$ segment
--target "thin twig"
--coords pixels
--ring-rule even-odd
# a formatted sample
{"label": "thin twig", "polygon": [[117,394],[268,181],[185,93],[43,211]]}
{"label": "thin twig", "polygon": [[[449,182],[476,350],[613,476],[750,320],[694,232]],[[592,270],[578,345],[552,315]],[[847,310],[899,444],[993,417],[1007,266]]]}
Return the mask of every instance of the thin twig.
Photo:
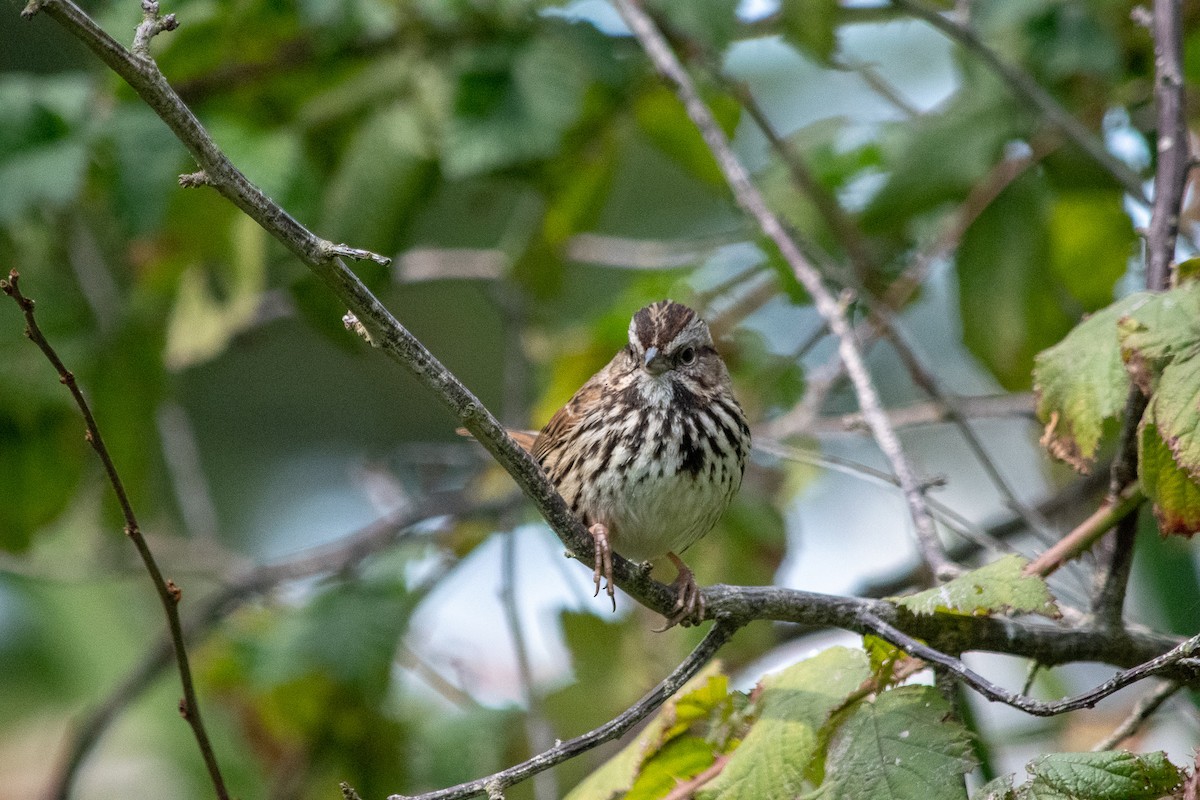
{"label": "thin twig", "polygon": [[1135,541],[1139,527],[1139,515],[1134,507],[1128,514],[1117,523],[1112,539],[1112,544],[1107,563],[1102,571],[1103,579],[1096,583],[1092,604],[1092,613],[1098,622],[1118,627],[1123,616],[1127,587],[1133,564]]}
{"label": "thin twig", "polygon": [[[1094,707],[1100,700],[1142,679],[1168,670],[1185,660],[1196,661],[1193,657],[1200,648],[1200,636],[1191,637],[1160,656],[1123,671],[1096,687],[1076,696],[1057,701],[1039,701],[1021,694],[1011,692],[990,682],[969,668],[960,660],[930,647],[880,619],[865,615],[863,621],[874,633],[909,654],[939,666],[950,672],[988,700],[1004,703],[1034,716],[1053,716],[1075,710]],[[1197,665],[1192,663],[1188,669],[1195,675]]]}
{"label": "thin twig", "polygon": [[[779,442],[763,436],[755,436],[754,449],[783,459],[805,463],[889,488],[899,488],[898,480],[892,475],[864,464],[845,458],[816,451],[812,451]],[[989,536],[987,532],[944,504],[931,498],[927,498],[931,512],[937,520],[963,539],[985,549],[998,553],[1014,552],[1011,548]],[[922,488],[928,489],[942,482],[932,481]]]}
{"label": "thin twig", "polygon": [[1133,512],[1145,499],[1138,484],[1130,484],[1116,500],[1110,499],[1053,546],[1042,553],[1024,569],[1026,574],[1047,577],[1052,574],[1065,563],[1087,551],[1098,539]]}
{"label": "thin twig", "polygon": [[744,108],[780,159],[787,170],[793,184],[806,194],[844,250],[860,281],[865,282],[874,271],[876,266],[865,236],[854,218],[845,212],[834,194],[824,187],[804,162],[803,158],[791,142],[778,133],[747,84],[727,75],[712,58],[707,58],[708,68]]}
{"label": "thin twig", "polygon": [[[1035,414],[1035,397],[1031,392],[1009,394],[970,396],[956,396],[955,400],[961,415],[969,419],[1019,417],[1033,419]],[[887,413],[892,424],[896,429],[948,422],[948,410],[941,402],[923,402],[904,407],[889,409]],[[835,417],[829,417],[819,421],[818,426],[821,431],[833,430],[860,431],[866,429],[861,414],[856,412]]]}
{"label": "thin twig", "polygon": [[1097,752],[1114,749],[1134,735],[1165,702],[1182,688],[1179,684],[1168,681],[1160,684],[1137,702],[1127,718],[1107,736],[1092,747],[1092,751]]}
{"label": "thin twig", "polygon": [[1156,291],[1165,290],[1169,284],[1179,225],[1179,216],[1188,174],[1191,168],[1184,91],[1181,4],[1178,0],[1153,0],[1153,35],[1155,46],[1155,95],[1158,129],[1154,204],[1147,235],[1147,288]]}
{"label": "thin twig", "polygon": [[[1102,490],[1102,477],[1091,475],[1081,478],[1038,504],[1036,508],[1040,516],[1052,518],[1074,509]],[[862,583],[853,594],[862,597],[888,597],[898,595],[910,588],[918,585],[924,572],[923,565],[917,564],[893,576]],[[1001,542],[1026,530],[1024,520],[1010,511],[1004,518],[981,526],[988,540]],[[958,563],[966,563],[979,554],[982,546],[968,538],[953,543],[950,554]]]}
{"label": "thin twig", "polygon": [[892,0],[892,5],[928,23],[977,57],[1001,78],[1015,96],[1041,113],[1043,117],[1097,164],[1116,179],[1125,191],[1142,203],[1148,203],[1141,179],[1133,170],[1109,153],[1101,139],[1094,134],[1023,70],[1004,60],[981,40],[971,28],[955,21],[937,9],[917,0]]}
{"label": "thin twig", "polygon": [[1030,531],[1047,541],[1053,541],[1054,533],[1043,517],[1019,498],[1015,490],[993,460],[962,409],[957,397],[943,390],[937,378],[919,357],[882,304],[872,301],[868,303],[873,320],[893,347],[914,383],[930,398],[943,406],[947,420],[956,428],[991,482],[1009,507],[1022,517]]}
{"label": "thin twig", "polygon": [[687,658],[665,679],[641,699],[612,720],[584,734],[558,744],[526,761],[494,774],[448,788],[413,796],[391,795],[387,800],[454,800],[485,794],[498,793],[511,786],[608,741],[616,739],[654,711],[696,674],[735,633],[740,623],[719,617],[715,624]]}
{"label": "thin twig", "polygon": [[766,202],[732,149],[725,134],[700,96],[693,82],[653,21],[634,0],[616,0],[618,10],[659,72],[670,81],[715,158],[739,206],[754,218],[765,235],[771,239],[813,300],[817,309],[838,341],[838,349],[856,391],[860,407],[879,446],[899,480],[912,518],[921,552],[934,574],[941,578],[959,574],[962,570],[947,558],[920,485],[895,433],[882,410],[874,384],[855,340],[853,331],[837,298],[825,285],[819,272],[804,255]]}
{"label": "thin twig", "polygon": [[164,577],[143,535],[118,471],[104,442],[95,418],[73,374],[64,364],[37,324],[34,312],[35,303],[20,291],[18,273],[14,268],[6,281],[0,281],[0,289],[14,300],[24,315],[26,325],[25,334],[42,351],[72,395],[83,417],[86,428],[85,437],[100,459],[125,521],[125,532],[137,550],[154,586],[165,614],[183,693],[179,706],[179,712],[191,728],[217,796],[222,800],[227,800],[228,793],[202,718],[193,682],[178,607],[183,593],[177,585]]}

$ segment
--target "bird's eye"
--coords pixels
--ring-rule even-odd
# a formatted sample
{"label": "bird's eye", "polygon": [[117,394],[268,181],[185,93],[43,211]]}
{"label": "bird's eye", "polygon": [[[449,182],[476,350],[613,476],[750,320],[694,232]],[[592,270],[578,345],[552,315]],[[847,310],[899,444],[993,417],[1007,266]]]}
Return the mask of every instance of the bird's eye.
{"label": "bird's eye", "polygon": [[679,355],[679,361],[684,365],[690,365],[694,363],[696,359],[696,352],[694,348],[689,346],[682,350]]}

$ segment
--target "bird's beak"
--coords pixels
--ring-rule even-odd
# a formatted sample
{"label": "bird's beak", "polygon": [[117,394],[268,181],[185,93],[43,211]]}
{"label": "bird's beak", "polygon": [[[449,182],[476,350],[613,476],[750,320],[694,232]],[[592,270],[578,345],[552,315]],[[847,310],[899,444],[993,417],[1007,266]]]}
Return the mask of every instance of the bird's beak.
{"label": "bird's beak", "polygon": [[669,366],[665,358],[661,356],[657,347],[651,346],[645,352],[644,368],[653,375],[659,375],[667,371]]}

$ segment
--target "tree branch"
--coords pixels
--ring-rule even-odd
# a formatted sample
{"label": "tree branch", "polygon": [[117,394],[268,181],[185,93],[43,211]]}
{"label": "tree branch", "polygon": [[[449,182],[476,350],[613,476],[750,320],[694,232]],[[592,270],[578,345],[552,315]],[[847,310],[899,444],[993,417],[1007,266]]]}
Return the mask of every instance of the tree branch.
{"label": "tree branch", "polygon": [[854,332],[838,300],[826,286],[819,272],[802,253],[779,219],[770,208],[730,146],[725,134],[700,96],[693,82],[653,21],[634,0],[616,0],[616,6],[655,67],[672,85],[715,158],[739,206],[754,218],[765,235],[773,241],[781,255],[813,299],[815,306],[838,341],[838,351],[854,386],[861,410],[878,444],[899,479],[915,528],[922,555],[935,575],[943,578],[962,572],[946,555],[920,485],[895,433],[882,410],[876,390],[854,337]]}
{"label": "tree branch", "polygon": [[[1155,97],[1158,127],[1154,199],[1146,246],[1146,287],[1153,292],[1168,289],[1175,253],[1180,211],[1190,165],[1182,70],[1182,38],[1180,0],[1155,0],[1152,29],[1155,52]],[[1136,520],[1132,520],[1121,528],[1108,547],[1106,572],[1093,604],[1097,616],[1118,625],[1121,616],[1135,542]],[[1117,497],[1138,478],[1138,428],[1150,398],[1133,384],[1129,391],[1117,452],[1110,475],[1110,496]]]}
{"label": "tree branch", "polygon": [[1113,749],[1134,735],[1162,705],[1166,701],[1182,688],[1175,682],[1165,681],[1139,700],[1127,718],[1107,736],[1092,747],[1093,753]]}
{"label": "tree branch", "polygon": [[86,428],[85,437],[100,458],[107,478],[115,494],[125,522],[125,532],[136,548],[149,575],[164,611],[183,693],[178,710],[191,728],[215,791],[220,800],[227,800],[228,794],[213,749],[203,722],[193,682],[178,609],[183,594],[177,585],[164,577],[144,537],[117,469],[105,444],[95,418],[73,374],[64,364],[39,327],[34,314],[34,301],[22,294],[19,285],[19,275],[14,268],[6,280],[0,280],[0,290],[13,299],[24,315],[26,323],[25,335],[42,351],[72,395],[83,417]]}
{"label": "tree branch", "polygon": [[1198,671],[1193,657],[1200,648],[1200,635],[1185,640],[1168,652],[1143,663],[1123,671],[1093,689],[1076,696],[1057,701],[1042,702],[998,687],[967,667],[961,661],[936,650],[905,634],[882,620],[865,613],[863,621],[876,634],[913,656],[940,666],[954,675],[989,700],[1004,703],[1034,716],[1053,716],[1075,710],[1092,707],[1102,699],[1144,678],[1171,670],[1181,662],[1191,659],[1188,669],[1194,677]]}
{"label": "tree branch", "polygon": [[452,787],[413,796],[391,795],[387,800],[457,800],[487,793],[490,797],[499,795],[504,789],[604,743],[619,737],[659,707],[697,673],[734,634],[742,623],[719,617],[714,625],[688,657],[665,679],[635,704],[610,721],[584,734],[558,744],[526,761],[497,773]]}

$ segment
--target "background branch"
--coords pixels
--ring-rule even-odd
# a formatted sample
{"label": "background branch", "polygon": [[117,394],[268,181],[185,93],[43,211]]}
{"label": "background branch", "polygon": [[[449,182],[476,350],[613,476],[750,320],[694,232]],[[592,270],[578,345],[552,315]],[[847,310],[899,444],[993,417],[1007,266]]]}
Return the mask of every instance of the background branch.
{"label": "background branch", "polygon": [[25,335],[40,349],[57,372],[61,381],[69,390],[84,419],[86,428],[85,436],[102,462],[105,474],[115,494],[125,521],[125,533],[134,545],[150,577],[164,611],[183,693],[178,710],[191,728],[218,799],[226,800],[228,793],[202,718],[193,680],[178,609],[183,592],[175,583],[164,577],[142,533],[122,480],[106,446],[90,407],[75,379],[41,331],[35,318],[33,300],[23,295],[19,286],[19,274],[12,269],[7,280],[0,280],[0,290],[13,299],[23,314],[26,322]]}
{"label": "background branch", "polygon": [[914,525],[922,555],[936,576],[944,578],[960,573],[961,569],[947,558],[918,479],[882,409],[877,393],[841,304],[826,286],[820,274],[802,253],[779,219],[770,208],[730,146],[725,134],[700,96],[692,80],[649,15],[633,0],[616,0],[617,8],[659,73],[669,80],[713,155],[739,206],[754,218],[765,235],[775,244],[785,261],[813,299],[815,306],[838,341],[838,352],[854,386],[860,408],[879,446],[899,479]]}

